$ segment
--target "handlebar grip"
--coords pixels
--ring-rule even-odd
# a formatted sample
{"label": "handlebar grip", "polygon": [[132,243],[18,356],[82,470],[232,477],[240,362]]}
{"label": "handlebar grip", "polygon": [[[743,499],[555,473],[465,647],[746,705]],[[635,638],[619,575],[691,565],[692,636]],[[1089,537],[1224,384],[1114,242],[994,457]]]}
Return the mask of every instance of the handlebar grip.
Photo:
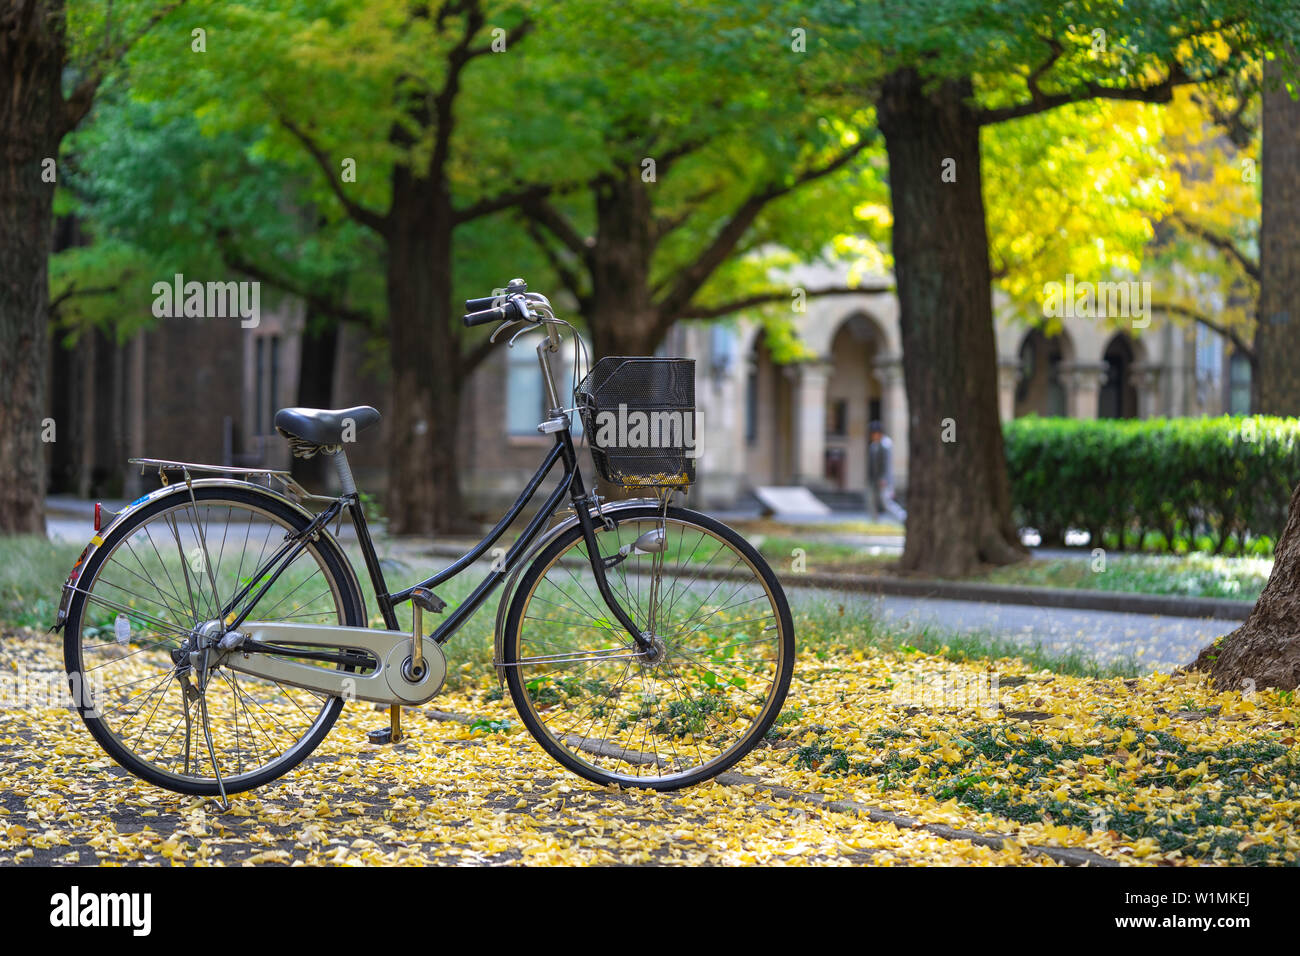
{"label": "handlebar grip", "polygon": [[[502,306],[468,313],[463,317],[466,326],[470,327],[494,322],[515,321],[523,318],[518,306],[514,301],[508,301]],[[486,301],[495,301],[495,299],[490,299]],[[472,301],[484,301],[482,300],[468,300]]]}
{"label": "handlebar grip", "polygon": [[506,309],[501,307],[472,312],[464,315],[465,326],[470,327],[500,321],[505,321],[506,315]]}
{"label": "handlebar grip", "polygon": [[498,301],[498,296],[489,296],[485,297],[472,299],[467,299],[465,303],[465,309],[466,313],[473,313],[487,310],[496,306]]}

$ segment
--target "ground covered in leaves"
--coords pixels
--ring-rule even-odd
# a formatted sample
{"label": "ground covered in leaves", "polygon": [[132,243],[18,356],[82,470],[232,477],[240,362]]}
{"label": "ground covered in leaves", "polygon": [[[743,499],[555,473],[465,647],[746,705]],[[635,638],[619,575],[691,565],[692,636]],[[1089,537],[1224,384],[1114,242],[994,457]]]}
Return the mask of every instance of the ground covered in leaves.
{"label": "ground covered in leaves", "polygon": [[[956,662],[903,648],[802,654],[784,713],[765,744],[736,767],[750,782],[712,783],[674,794],[602,789],[564,772],[527,736],[489,668],[469,662],[456,690],[406,714],[407,739],[393,747],[370,746],[364,732],[385,725],[386,713],[352,703],[313,758],[278,782],[235,798],[231,809],[157,789],[126,774],[100,751],[75,713],[31,689],[63,673],[58,640],[28,631],[5,634],[0,711],[0,863],[91,864],[714,864],[1057,864],[1032,847],[1081,847],[1111,862],[1141,864],[1294,864],[1298,858],[1297,704],[1288,694],[1216,694],[1196,675],[1104,680],[1062,676],[1012,660]],[[874,819],[844,802],[997,837],[992,846]],[[798,799],[797,794],[819,794],[843,810]]]}

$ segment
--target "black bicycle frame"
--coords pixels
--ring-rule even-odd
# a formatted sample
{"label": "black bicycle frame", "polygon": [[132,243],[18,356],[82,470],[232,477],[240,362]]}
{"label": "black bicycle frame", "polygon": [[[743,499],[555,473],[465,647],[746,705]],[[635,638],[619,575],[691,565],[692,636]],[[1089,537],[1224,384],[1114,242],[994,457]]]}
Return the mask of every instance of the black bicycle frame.
{"label": "black bicycle frame", "polygon": [[[589,502],[577,464],[577,455],[568,428],[556,432],[554,445],[511,507],[484,538],[452,564],[423,581],[399,592],[389,592],[358,495],[354,493],[335,499],[305,530],[289,541],[256,571],[247,586],[222,611],[230,629],[237,629],[256,604],[317,531],[327,525],[344,507],[348,508],[387,630],[400,631],[394,607],[407,600],[420,588],[431,588],[450,580],[481,558],[523,511],[558,461],[563,465],[563,477],[501,561],[494,562],[492,570],[432,634],[432,639],[443,645],[476,612],[513,569],[568,494],[582,531],[597,586],[612,614],[643,650],[652,646],[623,607],[618,602],[608,581],[595,537],[595,526],[588,507]],[[269,572],[257,595],[232,619],[228,615]]]}

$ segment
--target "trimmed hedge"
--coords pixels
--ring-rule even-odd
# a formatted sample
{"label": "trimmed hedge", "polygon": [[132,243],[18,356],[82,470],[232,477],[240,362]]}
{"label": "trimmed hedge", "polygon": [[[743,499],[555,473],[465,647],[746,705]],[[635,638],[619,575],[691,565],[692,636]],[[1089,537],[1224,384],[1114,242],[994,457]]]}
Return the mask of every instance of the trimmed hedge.
{"label": "trimmed hedge", "polygon": [[1269,551],[1285,524],[1291,493],[1300,479],[1300,420],[1259,416],[1133,420],[1086,420],[1030,417],[1006,423],[1004,433],[1014,507],[1021,526],[1038,529],[1045,544],[1059,542],[1067,529],[1088,530],[1095,546],[1160,550]]}

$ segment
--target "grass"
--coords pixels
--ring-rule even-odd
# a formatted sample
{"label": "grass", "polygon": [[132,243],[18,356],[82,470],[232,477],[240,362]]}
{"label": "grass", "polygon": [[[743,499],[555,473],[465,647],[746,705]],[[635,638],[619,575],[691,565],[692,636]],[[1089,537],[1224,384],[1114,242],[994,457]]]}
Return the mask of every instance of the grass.
{"label": "grass", "polygon": [[54,623],[63,584],[81,552],[81,545],[53,542],[39,536],[0,537],[0,622],[16,627],[27,627],[44,630]]}
{"label": "grass", "polygon": [[823,535],[830,533],[883,536],[897,536],[902,534],[902,527],[896,523],[873,522],[862,520],[837,521],[821,523],[779,521],[771,518],[738,518],[727,522],[734,528],[747,536],[758,535]]}
{"label": "grass", "polygon": [[[1053,652],[988,633],[956,633],[933,628],[887,625],[875,619],[845,612],[844,606],[830,602],[800,602],[794,617],[800,657],[808,655],[821,659],[842,651],[866,650],[907,653],[922,651],[956,662],[991,659],[1017,658],[1034,667],[1077,676],[1130,676],[1138,672],[1137,663],[1101,664],[1077,652]],[[0,538],[0,625],[43,630],[53,624],[62,584],[81,550],[75,545],[51,542],[39,537]],[[492,668],[495,600],[489,601],[444,647],[448,660],[448,688],[453,690],[478,680]],[[383,565],[391,587],[404,586],[430,573],[431,568],[385,558]],[[350,546],[349,555],[357,567],[371,627],[384,625],[360,554]],[[437,588],[440,595],[452,606],[464,599],[478,582],[472,572]],[[411,627],[410,602],[397,609],[401,628]],[[425,622],[430,633],[445,617],[441,615],[428,615]]]}
{"label": "grass", "polygon": [[1119,555],[1109,557],[1101,570],[1095,570],[1091,558],[1035,560],[989,572],[981,580],[991,583],[1089,589],[1107,591],[1233,599],[1255,601],[1263,591],[1274,563],[1268,558],[1215,556],[1200,553],[1177,557]]}
{"label": "grass", "polygon": [[[64,582],[82,550],[82,545],[51,541],[39,536],[0,537],[0,627],[45,630],[54,624]],[[493,613],[496,606],[490,602],[470,620],[445,648],[448,659],[448,688],[457,689],[468,677],[471,681],[490,667],[493,654]],[[357,571],[371,627],[382,627],[383,623],[360,551],[355,547],[346,547]],[[428,575],[432,569],[386,560],[383,565],[391,586],[406,586]],[[463,599],[477,582],[467,575],[438,589],[441,596],[453,605]],[[411,606],[408,602],[399,609],[398,617],[402,627],[408,629],[411,625]],[[443,617],[429,614],[425,619],[427,631],[432,631]]]}
{"label": "grass", "polygon": [[[1036,558],[976,575],[968,580],[985,583],[1256,601],[1266,585],[1273,563],[1272,558],[1222,556],[1200,553],[1177,556],[1110,554],[1098,570],[1090,552],[1082,552],[1078,558]],[[752,534],[751,541],[778,572],[793,570],[798,561],[804,570],[875,575],[889,573],[897,555],[875,554],[860,546],[839,542],[802,538],[785,534]]]}

